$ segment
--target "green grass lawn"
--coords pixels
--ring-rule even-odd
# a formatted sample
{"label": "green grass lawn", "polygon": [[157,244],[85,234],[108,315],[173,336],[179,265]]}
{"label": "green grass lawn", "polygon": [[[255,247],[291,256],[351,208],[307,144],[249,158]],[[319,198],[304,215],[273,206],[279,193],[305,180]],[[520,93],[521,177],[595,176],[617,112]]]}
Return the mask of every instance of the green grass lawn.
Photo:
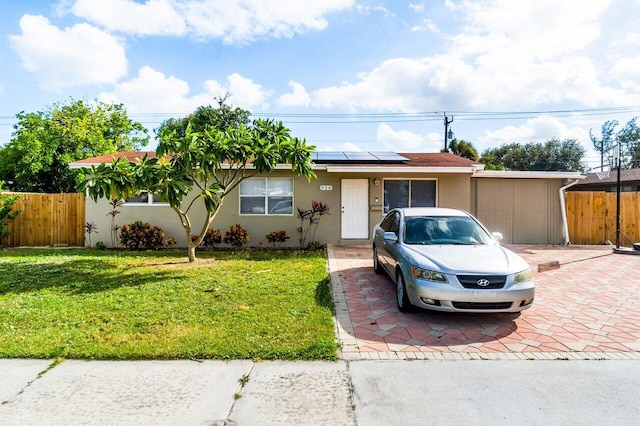
{"label": "green grass lawn", "polygon": [[184,252],[126,252],[83,250],[17,250],[0,250],[0,357],[119,359],[179,359],[202,358],[229,359],[336,359],[336,347],[328,274],[324,252],[255,251],[251,252],[198,252],[199,262],[188,265]]}

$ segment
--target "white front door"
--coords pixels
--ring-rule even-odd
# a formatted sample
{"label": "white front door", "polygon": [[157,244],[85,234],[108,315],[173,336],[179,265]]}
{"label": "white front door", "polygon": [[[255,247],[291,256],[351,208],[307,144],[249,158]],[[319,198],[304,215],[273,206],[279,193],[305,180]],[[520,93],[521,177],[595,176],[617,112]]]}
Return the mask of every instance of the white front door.
{"label": "white front door", "polygon": [[346,239],[369,239],[369,183],[368,179],[343,179],[341,185],[341,238]]}

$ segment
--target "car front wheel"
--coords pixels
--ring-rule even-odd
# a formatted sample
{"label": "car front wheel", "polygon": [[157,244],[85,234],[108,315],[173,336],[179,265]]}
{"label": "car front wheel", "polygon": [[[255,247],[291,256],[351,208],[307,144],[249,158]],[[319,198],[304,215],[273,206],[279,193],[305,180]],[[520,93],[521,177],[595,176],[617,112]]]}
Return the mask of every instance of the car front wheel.
{"label": "car front wheel", "polygon": [[410,302],[407,294],[406,287],[402,273],[398,273],[396,280],[396,288],[397,304],[399,312],[409,312],[412,310],[412,306]]}

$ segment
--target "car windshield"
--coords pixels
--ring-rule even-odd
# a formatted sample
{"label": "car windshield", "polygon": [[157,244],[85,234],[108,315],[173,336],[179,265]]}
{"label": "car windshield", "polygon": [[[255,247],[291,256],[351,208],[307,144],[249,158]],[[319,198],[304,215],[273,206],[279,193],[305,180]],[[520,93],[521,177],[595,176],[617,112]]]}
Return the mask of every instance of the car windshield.
{"label": "car windshield", "polygon": [[405,217],[404,240],[405,244],[465,245],[482,245],[492,243],[492,238],[476,221],[469,217],[453,216],[429,216],[427,217]]}

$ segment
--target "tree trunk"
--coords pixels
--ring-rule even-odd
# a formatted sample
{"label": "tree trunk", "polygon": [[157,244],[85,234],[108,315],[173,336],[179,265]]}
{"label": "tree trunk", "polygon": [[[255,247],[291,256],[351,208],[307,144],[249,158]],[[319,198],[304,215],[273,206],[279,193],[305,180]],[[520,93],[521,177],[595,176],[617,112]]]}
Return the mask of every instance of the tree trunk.
{"label": "tree trunk", "polygon": [[196,245],[190,242],[188,242],[188,258],[190,263],[196,261]]}

